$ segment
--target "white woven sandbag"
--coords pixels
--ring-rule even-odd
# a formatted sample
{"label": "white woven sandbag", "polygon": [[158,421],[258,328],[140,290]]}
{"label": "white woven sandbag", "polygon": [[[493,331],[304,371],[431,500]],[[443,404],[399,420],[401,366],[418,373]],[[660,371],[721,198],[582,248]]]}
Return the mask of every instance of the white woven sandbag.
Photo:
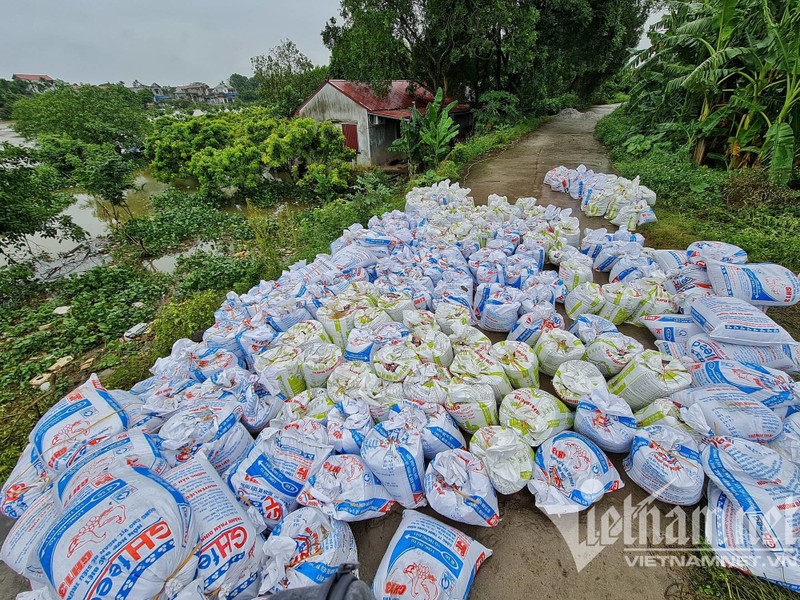
{"label": "white woven sandbag", "polygon": [[737,298],[707,297],[698,299],[691,304],[691,315],[699,326],[714,340],[729,343],[759,346],[788,344],[794,342],[793,338],[780,326],[764,313],[746,302]]}
{"label": "white woven sandbag", "polygon": [[605,494],[625,487],[614,465],[610,462],[601,449],[590,440],[573,432],[562,432],[545,441],[536,452],[533,475],[527,487],[536,498],[536,506],[548,514],[565,514],[584,510],[601,499]]}
{"label": "white woven sandbag", "polygon": [[685,250],[670,250],[645,248],[643,252],[644,254],[654,260],[661,270],[665,273],[682,268],[685,265],[689,264],[688,255]]}
{"label": "white woven sandbag", "polygon": [[609,320],[616,325],[620,325],[638,310],[643,300],[641,293],[634,287],[628,285],[624,282],[605,284],[601,289],[602,296],[604,301],[600,308],[596,314]]}
{"label": "white woven sandbag", "polygon": [[771,543],[769,546],[762,541],[758,523],[750,519],[746,513],[715,485],[708,484],[708,510],[705,529],[705,537],[714,552],[715,558],[725,566],[765,579],[800,594],[800,572],[796,568],[799,550],[797,543],[789,544],[782,550],[776,550]]}
{"label": "white woven sandbag", "polygon": [[666,503],[687,506],[695,505],[702,496],[704,476],[697,445],[690,435],[680,429],[657,423],[637,430],[630,453],[623,463],[624,469],[634,482],[656,498]]}
{"label": "white woven sandbag", "polygon": [[563,282],[566,289],[570,292],[582,283],[592,282],[594,278],[591,259],[582,254],[577,254],[559,263],[559,277]]}
{"label": "white woven sandbag", "polygon": [[662,353],[650,350],[646,350],[640,354],[636,355],[622,371],[608,382],[608,388],[611,393],[622,397],[631,407],[635,412],[658,398],[666,397],[691,385],[691,378],[685,366],[677,360]]}
{"label": "white woven sandbag", "polygon": [[424,597],[443,600],[447,598],[463,600],[467,598],[478,569],[487,558],[491,556],[492,551],[456,529],[413,510],[406,510],[399,525],[379,566],[372,585],[372,591],[377,600],[414,600]]}
{"label": "white woven sandbag", "polygon": [[342,352],[340,348],[333,344],[321,344],[313,344],[305,348],[303,352],[301,366],[302,374],[307,386],[311,388],[319,388],[325,386],[330,375],[336,367],[343,361]]}
{"label": "white woven sandbag", "polygon": [[532,446],[538,446],[545,440],[553,435],[571,427],[573,423],[573,414],[566,405],[554,396],[542,390],[527,388],[523,388],[514,391],[506,396],[500,405],[499,414],[500,423],[515,430],[522,438],[526,442]]}
{"label": "white woven sandbag", "polygon": [[644,351],[644,347],[636,340],[620,333],[600,334],[591,344],[586,347],[586,360],[595,365],[604,376],[609,377],[617,374],[637,355]]}
{"label": "white woven sandbag", "polygon": [[312,507],[303,507],[287,516],[277,525],[272,534],[263,545],[263,552],[265,559],[260,593],[272,595],[286,590],[311,586],[320,586],[333,577],[341,564],[358,562],[356,543],[348,524],[329,517],[319,509]]}
{"label": "white woven sandbag", "polygon": [[561,364],[553,377],[553,386],[557,394],[565,404],[573,408],[577,406],[579,400],[588,396],[597,388],[606,389],[607,385],[604,377],[597,367],[591,363],[580,360],[571,360]]}
{"label": "white woven sandbag", "polygon": [[[729,386],[711,386],[704,388],[693,388],[697,393],[696,399],[688,406],[684,404],[680,411],[682,420],[695,430],[704,435],[716,435],[742,438],[757,442],[768,442],[778,436],[782,430],[782,422],[773,411],[736,388]],[[673,400],[681,404],[681,392],[672,396]]]}
{"label": "white woven sandbag", "polygon": [[653,335],[656,339],[665,341],[686,343],[692,337],[703,332],[703,331],[695,322],[691,315],[671,314],[655,314],[653,315],[643,315],[639,320]]}
{"label": "white woven sandbag", "polygon": [[456,379],[449,385],[445,408],[463,430],[470,432],[474,432],[482,427],[498,424],[498,406],[494,391],[491,385],[484,383],[461,383]]}
{"label": "white woven sandbag", "polygon": [[354,454],[360,453],[361,446],[366,435],[374,424],[369,405],[361,400],[345,397],[342,401],[334,406],[328,415],[327,424],[328,439],[336,452]]}
{"label": "white woven sandbag", "polygon": [[256,358],[255,369],[263,381],[271,381],[278,385],[280,391],[285,397],[289,398],[305,390],[307,386],[303,376],[301,365],[303,361],[303,350],[297,346],[281,345],[267,350]]}
{"label": "white woven sandbag", "polygon": [[499,523],[500,518],[497,497],[488,475],[487,471],[480,459],[466,450],[456,449],[439,453],[430,463],[427,469],[424,482],[427,501],[433,510],[450,519],[471,525],[494,527]]}
{"label": "white woven sandbag", "polygon": [[415,370],[413,374],[406,378],[402,384],[404,397],[409,400],[419,404],[430,403],[444,405],[447,398],[449,385],[452,378],[450,373],[446,368],[431,364],[424,364]]}
{"label": "white woven sandbag", "polygon": [[780,454],[785,458],[797,464],[800,464],[800,413],[795,413],[786,417],[784,421],[781,434],[769,442],[768,446]]}
{"label": "white woven sandbag", "polygon": [[42,416],[29,434],[29,440],[33,447],[33,451],[41,460],[47,470],[53,474],[63,471],[84,446],[122,432],[126,429],[131,421],[129,412],[103,386],[96,375],[92,374],[89,379],[55,404]]}
{"label": "white woven sandbag", "polygon": [[377,306],[386,312],[390,316],[392,320],[401,322],[403,319],[403,311],[415,309],[413,299],[407,294],[400,292],[387,292],[378,297]]}
{"label": "white woven sandbag", "polygon": [[577,337],[587,346],[593,342],[600,334],[607,333],[619,333],[618,327],[606,319],[597,315],[585,314],[577,317],[568,329],[568,331]]}
{"label": "white woven sandbag", "polygon": [[471,452],[483,462],[493,487],[501,494],[512,494],[522,489],[531,478],[533,469],[534,453],[532,449],[513,429],[497,425],[482,427],[475,432],[471,439],[469,448]]}
{"label": "white woven sandbag", "polygon": [[629,316],[627,321],[635,325],[640,325],[640,321],[647,315],[652,315],[676,313],[680,310],[679,298],[667,291],[663,284],[664,280],[657,271],[650,276],[641,278],[630,283],[640,293],[641,299],[639,307]]}
{"label": "white woven sandbag", "polygon": [[481,351],[479,350],[487,351],[491,348],[492,342],[485,334],[475,327],[457,324],[453,326],[453,333],[449,335],[454,354],[464,350]]}
{"label": "white woven sandbag", "polygon": [[717,341],[704,334],[692,337],[688,342],[689,354],[698,362],[706,362],[718,360],[729,360],[760,365],[769,368],[782,370],[792,374],[799,371],[796,346],[792,344],[761,346],[734,344]]}
{"label": "white woven sandbag", "polygon": [[746,252],[737,246],[725,242],[715,241],[698,241],[691,244],[687,249],[687,256],[689,261],[702,266],[706,266],[707,261],[712,260],[734,264],[746,264],[748,256]]}
{"label": "white woven sandbag", "polygon": [[3,485],[0,495],[0,512],[7,517],[14,519],[20,518],[39,497],[47,490],[51,483],[51,477],[41,459],[34,451],[32,443],[28,443],[11,473]]}
{"label": "white woven sandbag", "polygon": [[783,406],[792,406],[800,404],[800,386],[786,373],[776,369],[771,369],[757,364],[723,360],[694,364],[688,367],[694,386],[699,387],[715,385],[730,385],[756,398],[766,406],[772,409]]}
{"label": "white woven sandbag", "polygon": [[35,553],[43,536],[48,533],[61,513],[53,494],[46,493],[38,496],[17,519],[7,533],[0,551],[0,557],[7,567],[16,573],[28,579],[32,587],[48,590],[47,585],[47,578],[41,564],[36,558]]}
{"label": "white woven sandbag", "polygon": [[495,284],[490,285],[482,284],[477,289],[474,304],[474,308],[479,327],[487,331],[508,332],[512,329],[519,315],[525,295],[522,291],[516,289]]}
{"label": "white woven sandbag", "polygon": [[443,302],[436,307],[435,314],[435,320],[445,334],[449,335],[455,332],[453,328],[456,325],[465,326],[470,325],[472,320],[471,311],[467,307],[462,305]]}
{"label": "white woven sandbag", "polygon": [[422,363],[430,363],[445,367],[449,367],[454,357],[453,349],[449,337],[440,331],[429,329],[408,336],[406,343],[415,351]]}
{"label": "white woven sandbag", "polygon": [[385,381],[392,382],[401,382],[422,364],[415,351],[403,343],[390,343],[385,346],[375,353],[373,359],[373,366],[378,377]]}
{"label": "white woven sandbag", "polygon": [[431,329],[437,331],[441,331],[441,328],[435,317],[434,313],[428,311],[406,310],[403,313],[402,323],[414,333],[416,333]]}
{"label": "white woven sandbag", "polygon": [[722,490],[731,502],[744,512],[749,520],[756,526],[762,543],[777,551],[797,550],[797,536],[795,532],[800,528],[800,513],[797,509],[797,500],[800,495],[800,466],[786,459],[767,446],[739,438],[716,436],[708,440],[701,451],[702,465],[711,482]]}
{"label": "white woven sandbag", "polygon": [[539,368],[540,372],[553,376],[561,364],[570,360],[581,360],[585,353],[585,348],[582,342],[574,335],[561,329],[551,329],[543,332],[539,339],[534,347],[534,351],[539,362]]}
{"label": "white woven sandbag", "polygon": [[507,337],[509,341],[523,342],[532,347],[536,344],[543,330],[564,327],[564,319],[555,309],[551,302],[537,304],[519,318]]}
{"label": "white woven sandbag", "polygon": [[366,328],[370,328],[393,320],[386,311],[378,307],[372,306],[364,306],[353,311],[353,329]]}
{"label": "white woven sandbag", "polygon": [[282,518],[297,506],[296,498],[308,478],[314,474],[333,451],[333,447],[329,443],[325,426],[313,419],[303,419],[280,427],[269,427],[261,433],[247,455],[225,472],[223,478],[235,495],[247,508],[248,515],[261,529],[271,528]]}
{"label": "white woven sandbag", "polygon": [[488,384],[493,390],[497,401],[511,391],[512,387],[501,364],[490,355],[489,349],[476,351],[462,350],[457,353],[450,368],[454,383],[478,384],[483,383]]}
{"label": "white woven sandbag", "polygon": [[328,414],[336,403],[329,395],[327,389],[323,388],[310,388],[285,401],[280,412],[276,418],[282,422],[286,423],[298,420],[306,417],[318,420],[324,424],[327,422]]}
{"label": "white woven sandbag", "polygon": [[[99,588],[116,598],[156,598],[166,589],[178,592],[193,580],[197,569],[201,527],[199,518],[188,501],[162,478],[143,468],[120,465],[110,469],[102,483],[68,510],[59,514],[51,528],[42,537],[34,554],[47,579],[52,595],[59,598],[94,598]],[[141,573],[145,576],[131,578],[131,573]]]}
{"label": "white woven sandbag", "polygon": [[637,422],[629,405],[622,399],[611,394],[605,388],[597,388],[588,396],[579,401],[575,414],[575,430],[593,441],[606,452],[621,453],[629,451],[637,429]]}
{"label": "white woven sandbag", "polygon": [[603,306],[605,301],[603,297],[600,285],[588,282],[577,285],[568,295],[564,303],[565,309],[570,318],[574,319],[583,314],[596,314]]}
{"label": "white woven sandbag", "polygon": [[308,345],[319,343],[332,343],[332,340],[325,330],[324,326],[318,320],[308,320],[299,322],[277,337],[273,345],[285,345],[303,348]]}
{"label": "white woven sandbag", "polygon": [[353,300],[340,296],[327,301],[323,306],[318,309],[316,317],[319,322],[324,326],[326,332],[331,339],[333,343],[342,348],[345,346],[349,332],[354,328],[354,311],[359,308],[365,308],[371,304],[365,300]]}
{"label": "white woven sandbag", "polygon": [[192,519],[196,521],[199,527],[202,544],[200,548],[197,577],[203,581],[203,593],[224,598],[236,598],[238,589],[247,589],[260,579],[262,538],[257,527],[201,452],[191,460],[170,470],[164,477],[190,504],[192,511]]}
{"label": "white woven sandbag", "polygon": [[662,425],[679,426],[689,430],[680,420],[680,407],[668,398],[661,398],[634,413],[638,428],[646,427],[663,420]]}
{"label": "white woven sandbag", "polygon": [[800,279],[790,270],[782,266],[770,263],[748,264],[738,265],[711,260],[707,260],[707,269],[709,278],[716,294],[720,296],[728,296],[735,297],[758,306],[790,306],[800,302]]}
{"label": "white woven sandbag", "polygon": [[374,372],[370,364],[358,362],[344,362],[335,369],[329,378],[326,385],[329,396],[337,403],[341,401],[346,397],[350,397],[367,401],[375,397],[380,391],[382,386],[381,381]]}
{"label": "white woven sandbag", "polygon": [[421,433],[416,424],[409,419],[407,414],[401,412],[378,424],[367,434],[361,448],[361,456],[365,463],[383,484],[395,500],[405,508],[413,508],[424,505],[425,501],[422,477],[424,473],[424,458]]}
{"label": "white woven sandbag", "polygon": [[332,519],[347,522],[363,521],[383,516],[389,512],[396,503],[385,488],[364,463],[362,458],[356,454],[342,454],[329,457],[317,473],[307,481],[298,497],[300,505],[318,508]]}
{"label": "white woven sandbag", "polygon": [[539,388],[538,365],[538,360],[532,348],[524,343],[516,341],[502,341],[493,345],[490,354],[502,367],[509,381],[514,388],[531,387]]}

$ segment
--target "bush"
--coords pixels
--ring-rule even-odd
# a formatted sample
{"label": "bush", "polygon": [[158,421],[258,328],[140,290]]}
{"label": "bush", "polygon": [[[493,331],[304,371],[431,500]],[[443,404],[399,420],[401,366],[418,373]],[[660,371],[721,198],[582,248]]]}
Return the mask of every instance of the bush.
{"label": "bush", "polygon": [[488,132],[500,127],[516,123],[521,120],[521,114],[519,108],[519,98],[515,95],[511,93],[502,91],[492,91],[483,94],[479,100],[480,108],[474,112],[476,128],[480,131]]}
{"label": "bush", "polygon": [[152,355],[156,357],[168,355],[175,341],[182,338],[193,338],[200,332],[204,331],[214,324],[214,312],[221,304],[225,297],[226,292],[213,290],[208,290],[192,294],[182,301],[173,301],[163,307],[159,312],[153,324],[154,341],[152,347]]}
{"label": "bush", "polygon": [[257,254],[242,257],[221,255],[203,251],[197,251],[178,259],[175,274],[177,281],[176,290],[178,297],[185,297],[197,292],[210,290],[226,292],[232,290],[242,293],[258,283],[262,279],[270,279],[280,274],[275,269],[276,265],[270,263],[267,257]]}

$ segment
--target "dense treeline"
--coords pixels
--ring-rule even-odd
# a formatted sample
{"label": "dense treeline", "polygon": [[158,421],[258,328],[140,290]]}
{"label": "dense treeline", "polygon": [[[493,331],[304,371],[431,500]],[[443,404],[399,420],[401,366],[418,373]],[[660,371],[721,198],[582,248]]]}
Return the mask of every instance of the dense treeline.
{"label": "dense treeline", "polygon": [[632,87],[628,116],[636,121],[639,137],[632,142],[646,150],[655,144],[673,143],[688,146],[696,164],[720,165],[730,169],[752,166],[768,166],[773,182],[788,184],[800,150],[800,7],[798,0],[707,0],[701,3],[672,0],[665,4],[666,14],[650,33],[652,47],[640,54],[631,75]]}

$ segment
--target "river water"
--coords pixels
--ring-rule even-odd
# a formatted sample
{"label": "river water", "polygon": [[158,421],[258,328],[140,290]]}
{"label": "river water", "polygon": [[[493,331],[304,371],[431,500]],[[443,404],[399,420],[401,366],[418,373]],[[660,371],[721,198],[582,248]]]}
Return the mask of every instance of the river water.
{"label": "river water", "polygon": [[[108,257],[103,250],[105,238],[111,233],[112,217],[105,212],[100,204],[90,195],[76,191],[74,195],[76,201],[61,214],[69,217],[86,232],[86,239],[81,241],[61,240],[35,235],[28,237],[28,248],[12,253],[14,260],[28,260],[33,255],[40,256],[37,273],[42,277],[79,273],[107,261]],[[132,216],[147,216],[151,209],[149,201],[152,196],[168,189],[169,185],[156,181],[147,168],[136,173],[133,186],[126,194],[126,202]],[[169,273],[173,271],[178,257],[199,250],[214,250],[213,243],[200,243],[185,251],[168,254],[145,263],[147,267],[156,271]],[[9,121],[0,121],[0,143],[6,142],[17,145],[27,145],[26,141],[14,132]],[[234,213],[247,213],[249,209],[245,207],[231,206],[224,210]],[[121,220],[128,218],[127,212],[123,210],[118,212]],[[5,256],[0,255],[0,266],[8,264]],[[181,189],[192,190],[190,186]]]}

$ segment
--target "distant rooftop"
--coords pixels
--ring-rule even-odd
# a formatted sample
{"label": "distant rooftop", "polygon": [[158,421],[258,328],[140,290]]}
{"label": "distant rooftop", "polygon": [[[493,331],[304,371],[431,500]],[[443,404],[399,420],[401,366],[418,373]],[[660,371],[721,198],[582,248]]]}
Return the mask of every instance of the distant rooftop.
{"label": "distant rooftop", "polygon": [[48,75],[26,74],[13,74],[12,79],[16,80],[20,80],[33,82],[37,82],[41,81],[50,82],[55,81]]}

